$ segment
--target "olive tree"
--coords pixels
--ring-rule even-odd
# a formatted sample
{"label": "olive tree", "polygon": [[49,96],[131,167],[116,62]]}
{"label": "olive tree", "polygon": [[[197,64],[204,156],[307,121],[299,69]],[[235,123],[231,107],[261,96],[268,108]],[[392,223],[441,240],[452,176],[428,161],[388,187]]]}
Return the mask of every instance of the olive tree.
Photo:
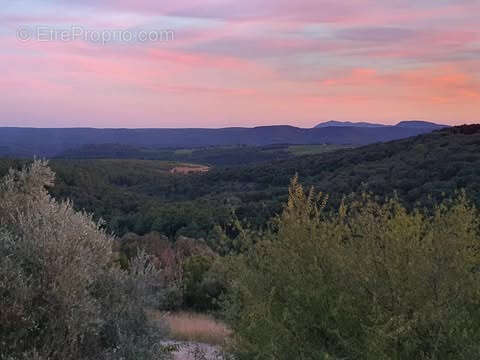
{"label": "olive tree", "polygon": [[112,253],[113,238],[102,230],[101,224],[95,223],[90,215],[75,211],[69,201],[58,202],[49,195],[46,188],[53,185],[54,175],[46,162],[37,160],[22,170],[13,170],[0,182],[0,358],[11,359],[158,359],[165,355],[158,342],[163,334],[160,330],[150,328],[144,312],[148,293],[153,285],[156,271],[146,255],[142,254],[132,261],[128,272],[116,267]]}

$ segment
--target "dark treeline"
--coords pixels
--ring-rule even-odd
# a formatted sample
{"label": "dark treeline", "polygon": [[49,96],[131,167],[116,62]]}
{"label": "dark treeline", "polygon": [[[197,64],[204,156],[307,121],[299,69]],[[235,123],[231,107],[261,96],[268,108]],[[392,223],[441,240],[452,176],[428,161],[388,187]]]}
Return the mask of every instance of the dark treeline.
{"label": "dark treeline", "polygon": [[88,145],[66,151],[55,157],[59,159],[124,159],[157,160],[183,162],[218,166],[233,165],[245,165],[255,163],[268,162],[295,157],[295,154],[289,150],[289,145],[251,146],[215,146],[191,149],[177,148],[168,148],[164,149],[151,147],[147,148],[136,147],[118,144],[101,144],[99,145]]}

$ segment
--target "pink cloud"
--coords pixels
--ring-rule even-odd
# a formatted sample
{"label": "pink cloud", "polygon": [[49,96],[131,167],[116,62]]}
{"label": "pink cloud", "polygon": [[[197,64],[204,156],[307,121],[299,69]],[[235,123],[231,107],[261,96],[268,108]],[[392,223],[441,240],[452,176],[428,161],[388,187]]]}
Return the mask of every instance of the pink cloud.
{"label": "pink cloud", "polygon": [[[479,32],[475,26],[480,3],[473,1],[452,2],[424,1],[381,2],[370,0],[273,0],[236,2],[229,0],[181,0],[174,2],[112,0],[99,2],[91,0],[77,2],[75,6],[88,5],[79,13],[92,15],[62,19],[55,13],[39,16],[26,12],[3,17],[0,65],[7,70],[0,82],[0,119],[7,117],[54,119],[58,123],[81,125],[82,121],[99,126],[192,126],[258,125],[272,123],[289,123],[308,126],[318,121],[320,117],[378,121],[420,117],[438,121],[456,116],[462,122],[471,120],[477,115],[480,90]],[[14,39],[16,23],[63,24],[68,21],[106,27],[161,27],[163,21],[175,27],[176,41],[165,44],[109,44],[105,46],[81,41],[72,42],[20,43]],[[62,1],[63,6],[72,6],[70,2]]]}
{"label": "pink cloud", "polygon": [[429,99],[436,99],[435,102],[442,98],[446,102],[461,104],[470,102],[474,99],[480,99],[480,83],[470,74],[464,72],[452,65],[422,68],[386,73],[380,73],[374,69],[362,68],[354,69],[347,73],[333,78],[324,79],[320,83],[322,87],[355,88],[357,93],[362,88],[366,91],[374,91],[379,98],[386,96],[403,96],[411,94]]}

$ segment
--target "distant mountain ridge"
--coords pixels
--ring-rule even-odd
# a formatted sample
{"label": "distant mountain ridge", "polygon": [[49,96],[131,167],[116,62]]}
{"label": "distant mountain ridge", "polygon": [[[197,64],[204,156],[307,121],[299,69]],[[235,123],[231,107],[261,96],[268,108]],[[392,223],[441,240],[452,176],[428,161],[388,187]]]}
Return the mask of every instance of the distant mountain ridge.
{"label": "distant mountain ridge", "polygon": [[395,126],[370,127],[366,126],[331,126],[309,129],[299,128],[291,126],[266,126],[251,128],[195,129],[105,129],[83,128],[54,128],[50,129],[34,128],[18,128],[12,127],[0,128],[0,156],[19,157],[28,157],[37,156],[52,157],[69,150],[87,145],[112,144],[118,144],[139,147],[169,148],[217,146],[240,145],[262,146],[277,144],[294,144],[303,145],[314,144],[363,145],[400,139],[427,133],[445,127],[437,124],[415,122],[411,124],[406,122]]}
{"label": "distant mountain ridge", "polygon": [[336,127],[374,127],[372,128],[380,127],[384,127],[389,126],[384,124],[378,124],[365,122],[361,122],[339,121],[328,121],[319,124],[315,126],[315,128]]}
{"label": "distant mountain ridge", "polygon": [[363,122],[338,121],[329,121],[318,124],[315,128],[336,127],[366,127],[370,128],[387,127],[423,127],[427,128],[429,127],[437,129],[448,127],[447,125],[443,125],[425,121],[414,120],[412,121],[402,121],[395,125],[390,125],[373,123]]}
{"label": "distant mountain ridge", "polygon": [[400,122],[396,125],[394,126],[399,127],[420,127],[418,128],[426,127],[430,127],[438,129],[445,128],[450,126],[438,124],[431,122],[424,121],[420,121],[416,120],[418,121],[404,121]]}

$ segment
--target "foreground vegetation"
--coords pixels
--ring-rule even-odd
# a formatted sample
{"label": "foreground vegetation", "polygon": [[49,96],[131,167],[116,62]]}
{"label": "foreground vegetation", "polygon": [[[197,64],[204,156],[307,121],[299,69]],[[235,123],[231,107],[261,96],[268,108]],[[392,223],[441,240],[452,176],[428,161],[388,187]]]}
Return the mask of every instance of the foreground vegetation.
{"label": "foreground vegetation", "polygon": [[304,191],[295,178],[291,185],[289,200],[281,216],[276,219],[276,228],[259,237],[252,238],[246,232],[245,242],[253,244],[245,254],[231,258],[229,276],[232,280],[225,311],[235,334],[234,348],[238,359],[473,359],[480,353],[480,240],[478,211],[461,195],[454,201],[436,207],[431,214],[419,210],[408,211],[395,199],[380,204],[365,196],[359,201],[343,204],[336,213],[325,212],[326,197]]}
{"label": "foreground vegetation", "polygon": [[146,254],[140,254],[131,260],[127,271],[116,266],[112,254],[113,238],[108,235],[87,215],[74,211],[70,202],[57,202],[47,193],[46,186],[52,186],[54,175],[44,162],[37,161],[20,171],[11,171],[0,183],[0,359],[50,360],[77,359],[123,359],[163,359],[167,355],[159,343],[163,336],[161,330],[149,328],[144,310],[154,299],[150,298],[157,274]]}

